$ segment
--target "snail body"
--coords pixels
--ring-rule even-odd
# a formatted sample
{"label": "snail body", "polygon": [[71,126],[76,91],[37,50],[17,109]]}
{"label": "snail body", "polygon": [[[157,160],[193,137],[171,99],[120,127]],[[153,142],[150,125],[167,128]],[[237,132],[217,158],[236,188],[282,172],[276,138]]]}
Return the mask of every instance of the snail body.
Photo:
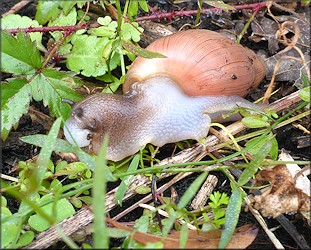
{"label": "snail body", "polygon": [[[173,34],[155,41],[146,49],[164,54],[167,58],[144,59],[139,57],[134,61],[128,73],[123,87],[124,95],[106,94],[99,93],[90,96],[73,106],[72,116],[66,121],[64,129],[65,136],[70,143],[75,144],[81,147],[90,146],[95,154],[99,151],[104,135],[109,133],[109,143],[107,155],[107,159],[117,161],[135,153],[143,146],[149,143],[158,146],[187,139],[199,140],[207,136],[211,120],[218,120],[222,113],[231,111],[238,107],[245,107],[256,109],[255,105],[242,98],[251,89],[256,87],[264,77],[264,64],[253,52],[212,31],[200,30],[191,30]],[[226,50],[241,50],[238,54],[222,52],[223,47],[218,44],[226,44]],[[218,62],[206,64],[205,60],[211,60],[210,57],[225,58]],[[204,76],[211,77],[221,79],[218,83],[213,80],[204,80]],[[250,70],[253,75],[249,78],[242,66]],[[202,45],[189,51],[188,46],[194,46]],[[232,86],[231,81],[235,82],[246,81]],[[218,45],[214,49],[210,46],[214,43]],[[228,65],[234,65],[232,69],[228,69]],[[239,56],[243,51],[247,55]],[[177,52],[171,53],[174,47]],[[196,64],[192,67],[186,65],[191,64]],[[207,52],[208,45],[211,51]],[[218,71],[219,76],[215,76]],[[238,66],[235,66],[235,60]]]}

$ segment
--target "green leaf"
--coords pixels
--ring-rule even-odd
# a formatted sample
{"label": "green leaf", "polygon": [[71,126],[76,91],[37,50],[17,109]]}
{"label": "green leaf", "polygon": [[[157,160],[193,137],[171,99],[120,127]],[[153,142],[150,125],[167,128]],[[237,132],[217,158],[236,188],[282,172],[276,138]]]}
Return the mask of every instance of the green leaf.
{"label": "green leaf", "polygon": [[93,196],[94,204],[93,203],[94,221],[93,235],[94,245],[93,245],[95,249],[107,249],[109,245],[108,230],[105,221],[106,215],[105,211],[106,205],[106,197],[107,183],[106,172],[109,171],[107,164],[107,160],[106,158],[109,138],[106,134],[103,139],[103,142],[96,162],[94,174]]}
{"label": "green leaf", "polygon": [[72,42],[73,47],[70,53],[66,56],[67,60],[66,64],[69,69],[77,73],[81,73],[82,75],[90,77],[91,76],[95,76],[93,77],[104,75],[108,69],[106,60],[103,57],[103,52],[105,48],[109,41],[107,37],[98,38],[95,36],[81,35],[77,35],[73,37]]}
{"label": "green leaf", "polygon": [[[7,201],[5,197],[1,195],[0,197],[1,201],[1,203],[0,201],[1,209],[7,206]],[[10,214],[11,216],[11,213]]]}
{"label": "green leaf", "polygon": [[[114,238],[124,238],[130,235],[131,233],[121,229],[113,228],[109,228],[108,235],[109,233],[109,237]],[[85,249],[84,247],[83,249]]]}
{"label": "green leaf", "polygon": [[74,162],[69,164],[68,164],[62,167],[62,169],[59,169],[57,172],[58,174],[63,175],[69,175],[69,179],[74,179],[81,175],[87,170],[89,171],[89,170],[85,164],[81,162]]}
{"label": "green leaf", "polygon": [[69,87],[69,85],[72,84],[70,78],[74,77],[72,73],[62,72],[52,69],[45,69],[39,74],[35,76],[30,84],[34,100],[39,101],[43,101],[44,106],[49,106],[51,113],[51,115],[55,115],[59,117],[63,117],[64,119],[68,119],[70,115],[71,111],[71,107],[67,104],[62,102],[62,98],[66,98],[75,102],[81,100],[82,96],[80,95]]}
{"label": "green leaf", "polygon": [[[8,248],[6,249],[14,248],[20,234],[22,225],[22,217],[17,214],[13,214],[15,215],[10,216],[8,220],[5,220],[5,222],[1,222],[1,249],[3,249]],[[3,219],[3,207],[1,210],[1,219]]]}
{"label": "green leaf", "polygon": [[221,206],[222,205],[227,205],[229,200],[229,198],[226,193],[221,193],[218,191],[214,192],[214,193],[210,195],[210,200],[213,201],[208,203],[210,207],[215,208],[217,208]]}
{"label": "green leaf", "polygon": [[51,20],[55,19],[58,15],[62,13],[67,14],[70,10],[76,3],[78,1],[39,1],[36,7],[37,10],[35,18],[39,23],[43,25],[44,24]]}
{"label": "green leaf", "polygon": [[112,75],[106,74],[103,76],[101,76],[96,79],[103,81],[107,83],[109,83],[108,87],[103,90],[102,92],[105,93],[114,93],[119,87],[122,84],[123,80],[123,75],[120,79]]}
{"label": "green leaf", "polygon": [[[68,218],[74,214],[75,214],[75,210],[71,203],[66,199],[65,198],[58,200],[56,203],[56,213],[55,222],[58,223],[67,218]],[[50,223],[38,214],[36,214],[31,216],[30,217],[28,221],[28,222],[30,226],[31,227],[37,231],[41,232],[49,228],[50,227]],[[51,203],[42,207],[42,208],[47,215],[52,216],[53,216],[53,203]]]}
{"label": "green leaf", "polygon": [[135,221],[134,228],[139,231],[142,232],[146,233],[148,232],[149,224],[149,216],[146,214],[145,214],[140,217],[140,218]]}
{"label": "green leaf", "polygon": [[205,0],[203,1],[209,5],[213,6],[213,7],[222,9],[223,11],[228,12],[230,10],[236,10],[233,6],[226,4],[222,1],[215,1]]}
{"label": "green leaf", "polygon": [[1,71],[9,73],[18,74],[31,74],[41,67],[41,62],[42,58],[35,45],[31,40],[28,34],[25,34],[21,32],[18,33],[16,38],[6,32],[1,32]]}
{"label": "green leaf", "polygon": [[208,172],[204,172],[199,176],[198,176],[194,182],[192,182],[190,186],[182,196],[177,206],[180,209],[184,208],[193,198],[194,196],[202,185],[202,184],[205,180],[208,174]]}
{"label": "green leaf", "polygon": [[308,102],[310,102],[310,86],[304,88],[300,90],[299,91],[299,95],[302,100]]}
{"label": "green leaf", "polygon": [[242,193],[239,188],[235,188],[235,189],[232,193],[231,197],[230,197],[227,209],[225,220],[224,229],[222,232],[218,248],[220,249],[224,249],[230,241],[237,224],[241,208],[242,202]]}
{"label": "green leaf", "polygon": [[[134,178],[134,175],[129,175],[124,177],[116,192],[115,199],[117,204],[121,206],[122,206],[122,202],[125,194],[129,187],[131,185]],[[141,156],[137,154],[132,160],[129,167],[127,171],[130,172],[134,171],[138,168],[140,157]]]}
{"label": "green leaf", "polygon": [[260,166],[261,168],[261,165],[267,155],[268,155],[271,150],[272,144],[271,139],[263,145],[254,157],[251,162],[247,164],[240,177],[239,176],[238,185],[240,185],[241,186],[247,183],[253,176],[257,171]]}
{"label": "green leaf", "polygon": [[132,24],[128,23],[124,23],[123,27],[122,25],[121,37],[123,41],[131,41],[131,40],[135,42],[139,42],[140,40],[140,36],[143,31],[143,28],[138,26],[138,23],[134,22],[130,23]]}
{"label": "green leaf", "polygon": [[138,12],[138,1],[130,1],[130,3],[128,9],[128,15],[131,20],[132,20],[134,16],[137,16]]}
{"label": "green leaf", "polygon": [[1,136],[4,140],[5,134],[2,133],[4,129],[8,131],[16,124],[17,124],[22,115],[27,113],[29,108],[29,104],[31,100],[31,90],[29,85],[27,85],[27,80],[23,78],[18,78],[14,79],[8,79],[9,83],[1,83],[2,90],[1,95]]}
{"label": "green leaf", "polygon": [[80,200],[86,204],[89,205],[93,203],[93,197],[87,196],[86,196],[79,197]]}
{"label": "green leaf", "polygon": [[110,30],[108,27],[101,26],[101,27],[94,28],[90,29],[90,33],[100,37],[106,37],[111,39],[115,37],[116,35],[115,31]]}
{"label": "green leaf", "polygon": [[106,16],[104,17],[99,17],[97,20],[98,23],[103,26],[108,26],[110,22],[111,23],[112,22],[112,18],[110,16]]}
{"label": "green leaf", "polygon": [[[75,8],[72,8],[70,12],[66,15],[63,13],[56,19],[49,22],[48,26],[64,26],[75,25],[77,21],[77,13]],[[55,41],[59,41],[63,36],[63,32],[59,31],[50,32],[52,33],[50,34],[54,37]],[[66,43],[61,45],[62,46],[66,45]]]}
{"label": "green leaf", "polygon": [[[56,143],[53,150],[57,152],[61,152],[76,153],[81,161],[87,165],[92,171],[94,170],[95,162],[95,158],[94,158],[87,153],[82,150],[81,148],[77,147],[62,139],[56,138]],[[47,139],[46,135],[37,134],[35,135],[25,136],[20,138],[20,140],[27,143],[32,144],[39,147],[43,147],[44,143]]]}
{"label": "green leaf", "polygon": [[142,11],[148,12],[149,10],[148,5],[146,0],[141,0],[139,2],[138,0],[140,7],[144,10]]}
{"label": "green leaf", "polygon": [[188,228],[186,223],[182,224],[180,232],[180,243],[179,247],[180,249],[184,249],[188,240]]}
{"label": "green leaf", "polygon": [[47,169],[50,158],[56,143],[56,139],[60,128],[61,122],[61,118],[58,118],[54,123],[49,133],[45,142],[44,143],[37,160],[36,162],[37,166],[36,171],[33,172],[33,176],[31,176],[32,180],[33,188],[37,189],[43,180],[44,178],[45,173]]}
{"label": "green leaf", "polygon": [[[99,17],[97,20],[98,23],[103,26],[97,28],[93,28],[89,29],[89,33],[98,36],[107,37],[111,39],[114,39],[115,38],[117,34],[116,32],[117,26],[117,22],[112,20],[110,16],[106,16],[103,18],[104,17]],[[111,41],[112,44],[112,40]],[[110,51],[109,52],[110,54]]]}
{"label": "green leaf", "polygon": [[145,49],[143,49],[138,46],[125,42],[123,42],[122,45],[126,50],[138,56],[145,58],[150,58],[148,59],[157,58],[166,58],[166,56],[159,53],[150,51]]}
{"label": "green leaf", "polygon": [[[2,18],[1,27],[3,29],[10,29],[23,28],[27,28],[31,27],[34,28],[43,27],[35,20],[33,20],[26,16],[21,16],[17,14],[10,14]],[[32,32],[28,34],[30,35],[31,41],[35,41],[38,48],[42,50],[46,50],[42,44],[42,33],[40,32]]]}
{"label": "green leaf", "polygon": [[34,238],[35,235],[33,231],[27,231],[21,235],[16,245],[16,248],[20,248],[24,246],[26,246],[32,242]]}
{"label": "green leaf", "polygon": [[247,116],[249,117],[245,117],[241,120],[244,125],[250,128],[255,128],[268,127],[270,124],[266,121],[264,117],[252,116]]}
{"label": "green leaf", "polygon": [[[60,152],[74,153],[78,156],[79,160],[85,164],[91,171],[94,171],[95,163],[96,163],[96,159],[80,148],[73,145],[66,141],[62,139],[56,138],[56,143],[54,147],[53,151]],[[35,135],[25,136],[20,138],[20,140],[27,143],[32,144],[39,147],[43,147],[44,144],[47,139],[46,135],[37,134]],[[112,182],[118,180],[114,177],[110,171],[106,171],[106,176],[107,180]]]}
{"label": "green leaf", "polygon": [[265,144],[266,144],[270,139],[272,144],[271,146],[271,150],[269,153],[269,154],[273,160],[277,159],[278,153],[278,143],[275,137],[274,136],[271,140],[271,136],[267,136],[263,138],[261,137],[256,137],[249,140],[249,141],[244,145],[250,149],[247,150],[250,154],[255,155],[259,152],[264,145]]}
{"label": "green leaf", "polygon": [[135,193],[140,194],[147,194],[151,192],[151,188],[146,186],[137,186],[135,189]]}

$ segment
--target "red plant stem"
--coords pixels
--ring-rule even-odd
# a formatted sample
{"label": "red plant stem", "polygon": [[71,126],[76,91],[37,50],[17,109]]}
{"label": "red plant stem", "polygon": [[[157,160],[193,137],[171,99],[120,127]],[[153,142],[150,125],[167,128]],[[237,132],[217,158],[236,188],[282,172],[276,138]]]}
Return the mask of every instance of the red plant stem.
{"label": "red plant stem", "polygon": [[35,32],[40,32],[42,33],[54,31],[64,31],[72,33],[73,32],[77,30],[84,29],[88,26],[85,24],[78,24],[80,25],[68,26],[59,26],[45,27],[35,28],[31,27],[25,28],[9,29],[5,29],[2,31],[8,32],[11,34],[15,34],[19,32],[20,31],[22,31],[26,33]]}
{"label": "red plant stem", "polygon": [[[147,16],[137,17],[136,20],[137,22],[142,21],[149,20],[162,19],[166,18],[170,19],[175,16],[180,16],[184,15],[186,16],[193,15],[197,14],[197,10],[191,10],[187,11],[181,10],[182,11],[160,13],[160,12]],[[260,3],[247,4],[241,5],[236,5],[231,7],[233,7],[237,10],[250,9],[256,10],[257,12],[262,8],[266,6],[266,2],[262,2]],[[208,14],[214,12],[219,12],[223,10],[219,8],[210,8],[208,9],[203,9],[202,8],[201,13]]]}

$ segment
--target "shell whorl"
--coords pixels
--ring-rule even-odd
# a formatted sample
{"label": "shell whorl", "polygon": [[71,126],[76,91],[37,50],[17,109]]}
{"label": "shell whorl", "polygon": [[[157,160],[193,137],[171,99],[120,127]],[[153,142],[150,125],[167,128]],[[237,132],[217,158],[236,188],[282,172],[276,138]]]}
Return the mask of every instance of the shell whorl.
{"label": "shell whorl", "polygon": [[141,57],[137,57],[129,69],[123,88],[124,93],[128,91],[133,83],[143,81],[146,79],[158,76],[167,76],[179,84],[185,93],[190,96],[222,95],[233,96],[231,95],[245,96],[251,89],[256,88],[265,76],[266,67],[264,62],[251,50],[240,45],[228,38],[216,32],[207,30],[189,30],[177,32],[172,35],[158,39],[147,47],[148,50],[160,53],[168,57],[166,58],[160,58],[146,59]]}

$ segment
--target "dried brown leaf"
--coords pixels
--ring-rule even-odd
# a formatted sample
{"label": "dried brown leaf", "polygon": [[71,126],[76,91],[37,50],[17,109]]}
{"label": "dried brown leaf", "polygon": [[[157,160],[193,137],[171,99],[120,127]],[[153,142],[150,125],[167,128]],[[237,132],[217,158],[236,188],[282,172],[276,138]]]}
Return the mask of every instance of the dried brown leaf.
{"label": "dried brown leaf", "polygon": [[300,212],[310,212],[310,182],[306,176],[301,175],[297,177],[294,175],[301,170],[297,165],[298,169],[294,169],[295,164],[288,164],[286,165],[280,165],[273,167],[268,167],[263,170],[259,171],[256,176],[256,180],[257,184],[261,185],[267,181],[271,183],[271,187],[268,188],[265,192],[260,195],[254,197],[254,208],[261,211],[263,216],[271,216],[274,218],[278,216],[283,213]]}
{"label": "dried brown leaf", "polygon": [[[170,234],[164,239],[158,235],[154,235],[147,233],[143,233],[124,225],[109,218],[107,218],[107,222],[111,223],[115,227],[133,233],[132,237],[136,241],[144,245],[150,243],[163,242],[163,247],[168,249],[173,248],[179,248],[180,244],[180,232],[176,231]],[[221,234],[221,230],[219,229],[217,230],[213,230],[206,232],[190,230],[188,232],[188,239],[185,248],[208,249],[213,248],[217,248],[220,238]],[[258,228],[253,225],[245,225],[236,229],[227,247],[228,248],[244,249],[251,244],[256,237],[258,232]]]}

